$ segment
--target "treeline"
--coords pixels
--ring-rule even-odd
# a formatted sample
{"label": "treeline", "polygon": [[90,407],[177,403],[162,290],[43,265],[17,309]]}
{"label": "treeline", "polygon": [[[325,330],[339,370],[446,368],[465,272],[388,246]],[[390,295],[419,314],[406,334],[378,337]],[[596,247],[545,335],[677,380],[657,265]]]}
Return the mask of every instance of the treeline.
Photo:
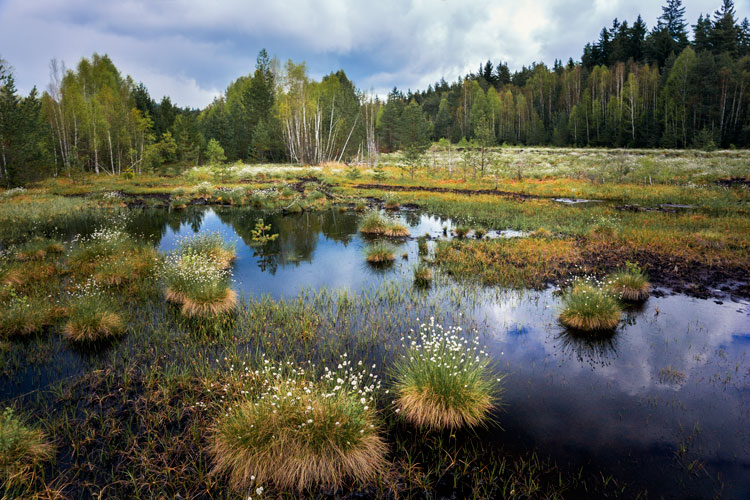
{"label": "treeline", "polygon": [[308,78],[305,63],[281,65],[262,49],[253,72],[230,83],[225,93],[202,110],[177,107],[167,96],[155,102],[144,85],[122,76],[106,54],[82,59],[73,70],[52,60],[50,85],[42,95],[34,88],[26,98],[18,95],[10,67],[0,59],[0,182],[7,187],[45,176],[89,172],[132,175],[168,164],[198,164],[207,161],[292,161],[309,165],[332,161],[375,161],[379,152],[403,149],[410,164],[415,164],[430,141],[447,141],[481,149],[498,144],[698,148],[750,146],[750,23],[738,21],[732,0],[724,0],[716,13],[703,15],[689,28],[680,0],[668,0],[656,25],[650,31],[640,16],[632,23],[615,21],[601,32],[598,41],[586,45],[580,61],[555,61],[552,67],[539,63],[512,73],[507,64],[483,63],[478,70],[450,84],[443,80],[423,91],[404,93],[395,87],[384,100],[359,91],[342,70],[328,75],[318,82]]}
{"label": "treeline", "polygon": [[388,96],[381,125],[381,144],[388,149],[393,148],[390,131],[401,108],[413,99],[420,104],[432,126],[432,139],[446,137],[455,143],[463,138],[493,143],[633,147],[737,147],[750,147],[750,25],[747,18],[738,24],[732,0],[725,0],[713,16],[700,15],[690,40],[681,0],[668,0],[655,27],[649,32],[640,15],[632,25],[615,20],[610,28],[603,29],[597,42],[586,44],[580,63],[555,61],[553,68],[538,63],[511,74],[505,63],[494,68],[490,60],[477,71],[452,84],[441,81],[422,92],[404,94],[395,89]]}

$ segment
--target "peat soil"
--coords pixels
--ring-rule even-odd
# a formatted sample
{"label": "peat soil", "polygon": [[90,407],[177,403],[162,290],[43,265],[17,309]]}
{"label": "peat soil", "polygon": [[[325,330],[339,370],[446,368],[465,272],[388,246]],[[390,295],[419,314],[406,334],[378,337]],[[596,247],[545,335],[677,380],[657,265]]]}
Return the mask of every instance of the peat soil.
{"label": "peat soil", "polygon": [[673,293],[683,293],[690,296],[703,299],[716,299],[720,302],[724,298],[746,299],[750,298],[750,266],[723,264],[719,266],[708,266],[702,263],[692,262],[644,250],[619,248],[612,246],[593,248],[589,245],[581,244],[583,261],[593,269],[610,270],[618,268],[626,261],[636,262],[648,272],[651,283],[655,286],[668,289]]}

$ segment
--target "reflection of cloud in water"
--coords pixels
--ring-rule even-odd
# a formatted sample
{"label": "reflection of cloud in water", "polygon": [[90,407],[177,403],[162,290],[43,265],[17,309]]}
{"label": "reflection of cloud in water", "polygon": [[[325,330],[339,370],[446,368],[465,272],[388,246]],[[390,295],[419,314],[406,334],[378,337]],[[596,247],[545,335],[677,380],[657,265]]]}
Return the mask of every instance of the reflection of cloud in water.
{"label": "reflection of cloud in water", "polygon": [[[490,330],[491,350],[504,353],[502,366],[510,370],[505,396],[509,412],[522,421],[525,429],[540,439],[576,443],[585,448],[604,449],[616,442],[640,443],[645,448],[661,442],[673,447],[680,436],[680,427],[691,428],[697,423],[701,427],[701,453],[733,461],[735,455],[750,462],[749,436],[742,414],[742,390],[724,390],[714,382],[722,367],[746,366],[745,349],[728,349],[718,357],[716,351],[727,345],[746,346],[743,341],[737,342],[737,331],[747,330],[748,318],[736,310],[736,304],[717,305],[710,301],[677,296],[650,299],[639,313],[632,313],[631,321],[621,325],[611,340],[587,341],[573,337],[556,323],[559,300],[549,290],[522,296],[511,293],[479,308]],[[660,383],[659,374],[666,366],[685,373],[686,381],[679,385]],[[515,335],[519,324],[526,327],[526,335]]]}
{"label": "reflection of cloud in water", "polygon": [[[684,437],[680,429],[692,429],[697,423],[701,430],[696,442],[702,458],[750,462],[750,440],[746,423],[748,412],[747,377],[734,368],[749,366],[745,353],[750,342],[750,323],[745,313],[737,313],[737,304],[722,304],[679,296],[651,298],[639,309],[628,310],[613,339],[588,343],[572,337],[557,323],[559,300],[551,291],[502,292],[495,289],[472,290],[449,281],[446,288],[436,283],[431,291],[447,314],[464,311],[485,336],[484,340],[497,356],[499,368],[508,372],[503,399],[508,404],[500,422],[521,431],[541,443],[627,455],[631,449],[669,449]],[[400,247],[409,254],[408,262],[398,258],[392,269],[377,272],[366,264],[363,252],[365,243],[357,233],[357,215],[330,213],[265,218],[281,236],[268,250],[277,252],[275,274],[258,269],[258,258],[246,243],[255,220],[263,214],[240,210],[215,212],[209,209],[200,216],[174,215],[164,219],[160,230],[154,221],[148,230],[157,236],[162,230],[161,250],[173,249],[178,235],[192,234],[195,228],[218,231],[237,244],[238,257],[233,270],[238,289],[246,294],[293,298],[301,289],[338,288],[357,291],[395,279],[411,286],[412,267],[417,260],[416,242],[411,238]],[[428,216],[410,217],[412,236],[440,234],[452,222]],[[666,384],[660,374],[667,367],[686,374],[681,384]],[[450,308],[450,296],[463,302]]]}

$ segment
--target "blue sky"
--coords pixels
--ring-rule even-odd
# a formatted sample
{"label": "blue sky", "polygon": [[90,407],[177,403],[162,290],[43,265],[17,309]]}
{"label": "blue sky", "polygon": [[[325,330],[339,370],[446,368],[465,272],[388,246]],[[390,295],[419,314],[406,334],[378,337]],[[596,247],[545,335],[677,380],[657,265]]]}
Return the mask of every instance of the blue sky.
{"label": "blue sky", "polygon": [[[71,67],[94,52],[108,53],[120,70],[146,85],[156,100],[167,93],[177,104],[203,108],[235,78],[252,71],[258,50],[265,47],[271,55],[284,60],[306,61],[311,76],[317,78],[342,67],[359,88],[384,94],[395,85],[404,90],[422,88],[444,76],[449,81],[477,68],[482,60],[507,61],[513,70],[537,60],[551,64],[554,59],[579,59],[585,42],[597,39],[599,31],[615,17],[632,21],[640,12],[650,29],[661,12],[661,0],[370,0],[268,1],[230,0],[203,1],[183,0],[0,0],[0,56],[13,66],[19,90],[26,92],[34,85],[43,90],[49,81],[49,60],[56,57]],[[685,0],[688,21],[693,24],[700,13],[714,12],[722,0]],[[750,0],[734,0],[738,17],[750,16]]]}

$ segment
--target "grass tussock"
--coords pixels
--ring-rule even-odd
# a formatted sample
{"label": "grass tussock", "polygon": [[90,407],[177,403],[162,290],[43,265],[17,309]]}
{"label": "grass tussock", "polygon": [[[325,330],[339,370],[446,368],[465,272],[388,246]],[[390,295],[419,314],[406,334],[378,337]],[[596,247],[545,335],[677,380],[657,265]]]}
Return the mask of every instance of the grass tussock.
{"label": "grass tussock", "polygon": [[42,260],[50,256],[61,254],[65,249],[62,243],[58,241],[40,237],[35,237],[16,249],[14,253],[15,259],[19,261]]}
{"label": "grass tussock", "polygon": [[12,492],[11,488],[21,488],[32,481],[35,470],[43,463],[50,460],[54,457],[54,447],[48,442],[44,433],[40,430],[29,426],[10,408],[6,408],[0,415],[0,482],[4,487],[5,493]]}
{"label": "grass tussock", "polygon": [[68,308],[68,317],[63,328],[63,333],[69,340],[80,343],[94,343],[109,340],[125,333],[125,321],[119,309],[114,306],[113,301],[98,288],[95,282],[89,282],[74,293],[71,298]]}
{"label": "grass tussock", "polygon": [[562,324],[570,328],[584,332],[610,331],[615,329],[619,323],[622,311],[620,304],[616,298],[607,290],[589,282],[580,281],[573,284],[563,295],[562,306],[559,318]]}
{"label": "grass tussock", "polygon": [[467,426],[472,427],[486,422],[491,409],[496,405],[501,378],[492,378],[488,354],[479,347],[476,337],[470,339],[461,334],[460,327],[444,329],[431,318],[429,323],[421,325],[418,333],[408,335],[405,339],[406,354],[396,363],[395,374],[396,382],[395,386],[397,410],[410,422],[418,426],[433,429],[453,429]]}
{"label": "grass tussock", "polygon": [[356,369],[344,354],[337,370],[327,370],[321,375],[288,365],[275,366],[268,363],[258,373],[260,386],[251,398],[242,402],[218,423],[213,433],[209,450],[214,460],[214,472],[227,476],[233,489],[244,491],[252,486],[270,484],[282,489],[301,491],[315,486],[338,487],[348,480],[370,482],[385,468],[387,447],[380,435],[373,394],[381,386],[375,377],[363,370]]}
{"label": "grass tussock", "polygon": [[162,279],[165,284],[165,300],[180,305],[182,314],[188,317],[195,317],[224,314],[232,311],[237,306],[237,295],[230,287],[230,272],[224,268],[224,262],[215,260],[212,256],[198,253],[188,253],[182,254],[176,253],[168,256],[160,272]]}
{"label": "grass tussock", "polygon": [[376,211],[373,211],[364,216],[360,224],[359,230],[362,234],[370,236],[384,236],[394,238],[400,238],[409,236],[410,232],[406,226],[395,220]]}
{"label": "grass tussock", "polygon": [[0,305],[4,310],[0,317],[0,337],[25,336],[40,332],[43,328],[52,324],[57,316],[58,309],[48,296],[30,296],[19,293],[11,288],[7,292],[5,297]]}
{"label": "grass tussock", "polygon": [[621,300],[631,302],[638,302],[646,300],[650,295],[651,285],[647,274],[636,265],[628,262],[625,267],[611,274],[608,278],[609,289]]}
{"label": "grass tussock", "polygon": [[207,233],[183,239],[179,245],[179,252],[183,254],[201,254],[210,258],[221,268],[230,268],[236,257],[236,250],[234,245],[226,242],[221,234],[217,233]]}
{"label": "grass tussock", "polygon": [[414,282],[416,286],[423,287],[428,287],[431,283],[433,279],[433,273],[431,268],[427,265],[422,263],[417,266],[414,270]]}
{"label": "grass tussock", "polygon": [[366,260],[371,264],[387,264],[392,263],[395,259],[395,250],[393,246],[384,242],[378,241],[369,246],[366,250]]}

